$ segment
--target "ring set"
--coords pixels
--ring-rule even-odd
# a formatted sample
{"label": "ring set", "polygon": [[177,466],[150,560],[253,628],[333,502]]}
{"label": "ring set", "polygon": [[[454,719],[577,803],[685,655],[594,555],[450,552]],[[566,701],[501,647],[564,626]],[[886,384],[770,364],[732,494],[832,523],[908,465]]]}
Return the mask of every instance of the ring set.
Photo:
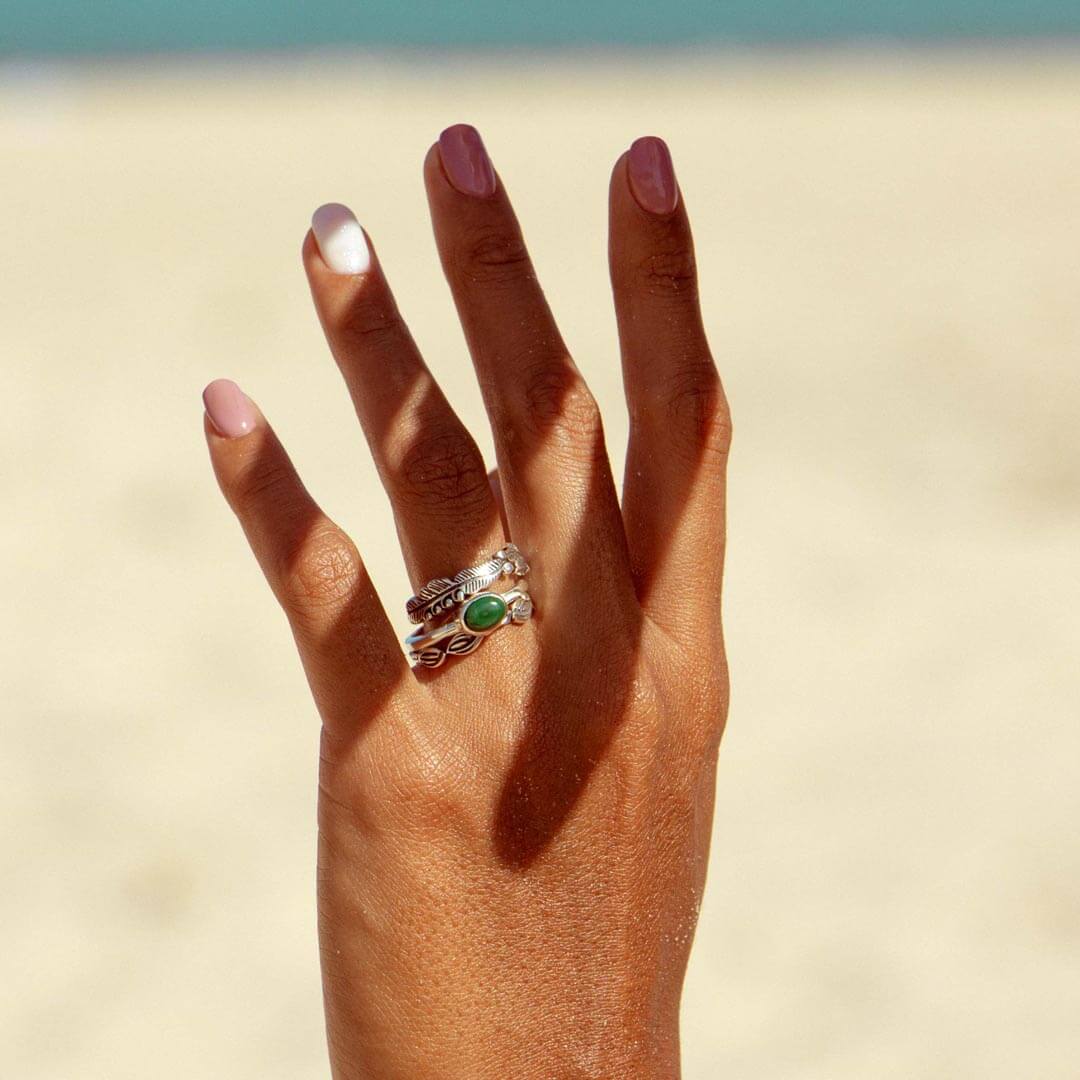
{"label": "ring set", "polygon": [[[527,622],[534,611],[525,577],[530,569],[526,559],[514,544],[508,543],[481,563],[460,571],[452,577],[433,579],[405,603],[409,620],[421,627],[404,638],[410,659],[416,666],[438,668],[450,655],[460,656],[471,652],[489,635],[502,626]],[[515,579],[511,588],[502,594],[491,587],[505,576]],[[452,617],[436,625],[429,625],[450,612]]]}

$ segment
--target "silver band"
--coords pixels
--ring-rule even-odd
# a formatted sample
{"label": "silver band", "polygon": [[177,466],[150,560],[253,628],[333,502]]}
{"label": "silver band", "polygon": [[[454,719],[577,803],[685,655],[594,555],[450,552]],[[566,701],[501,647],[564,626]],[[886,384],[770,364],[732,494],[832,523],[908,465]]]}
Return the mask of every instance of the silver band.
{"label": "silver band", "polygon": [[525,582],[520,582],[506,593],[482,592],[472,596],[455,617],[435,628],[416,630],[404,640],[411,660],[415,665],[433,668],[440,667],[448,655],[464,655],[474,650],[486,636],[503,626],[513,623],[518,624],[526,622],[532,616],[533,606]]}
{"label": "silver band", "polygon": [[489,587],[506,574],[522,579],[528,572],[530,567],[519,549],[513,543],[508,543],[483,562],[460,571],[451,578],[436,578],[429,582],[406,603],[407,616],[412,623],[421,624],[451,610]]}

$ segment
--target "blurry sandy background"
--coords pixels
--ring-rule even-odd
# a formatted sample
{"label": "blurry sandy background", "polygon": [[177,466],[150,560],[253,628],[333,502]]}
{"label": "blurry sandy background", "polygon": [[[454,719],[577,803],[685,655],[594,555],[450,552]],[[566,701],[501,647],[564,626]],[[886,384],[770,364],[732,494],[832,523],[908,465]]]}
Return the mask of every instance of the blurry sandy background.
{"label": "blurry sandy background", "polygon": [[215,375],[236,377],[271,416],[317,497],[352,531],[394,610],[406,591],[387,508],[310,308],[297,254],[311,209],[327,199],[350,202],[372,234],[418,339],[458,407],[488,443],[476,390],[431,243],[419,163],[441,126],[463,119],[478,124],[515,200],[543,280],[578,358],[604,406],[617,468],[625,432],[604,257],[607,176],[612,160],[639,133],[666,135],[695,224],[710,328],[734,408],[728,621],[735,698],[722,758],[712,874],[685,997],[685,1069],[688,1079],[1075,1078],[1080,1060],[1080,721],[1078,543],[1080,539],[1080,158],[1077,54],[934,52],[471,61],[344,57],[248,64],[115,63],[81,68],[0,67],[0,332],[4,395],[0,442],[0,594],[5,612],[0,697],[0,1075],[17,1080],[325,1077],[313,902],[316,720],[287,631],[211,478],[202,439],[200,387]]}

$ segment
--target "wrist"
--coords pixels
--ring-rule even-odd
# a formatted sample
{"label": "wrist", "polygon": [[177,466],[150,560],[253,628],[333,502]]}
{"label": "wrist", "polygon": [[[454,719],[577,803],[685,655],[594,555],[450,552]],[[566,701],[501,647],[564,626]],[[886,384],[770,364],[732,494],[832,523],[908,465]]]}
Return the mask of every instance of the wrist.
{"label": "wrist", "polygon": [[331,1063],[334,1080],[463,1080],[507,1080],[613,1080],[680,1080],[678,1028],[625,1027],[594,1017],[580,1017],[572,1026],[555,1028],[526,1019],[507,1022],[497,1019],[486,1029],[483,1022],[465,1018],[452,1030],[425,1030],[423,1024],[402,1030],[391,1040],[368,1044],[348,1038],[331,1040]]}
{"label": "wrist", "polygon": [[660,988],[644,971],[616,974],[610,958],[603,964],[561,956],[506,955],[501,943],[486,957],[481,942],[460,934],[435,955],[399,953],[388,965],[349,959],[349,949],[324,955],[328,1026],[334,1080],[508,1080],[611,1080],[679,1080],[679,988]]}

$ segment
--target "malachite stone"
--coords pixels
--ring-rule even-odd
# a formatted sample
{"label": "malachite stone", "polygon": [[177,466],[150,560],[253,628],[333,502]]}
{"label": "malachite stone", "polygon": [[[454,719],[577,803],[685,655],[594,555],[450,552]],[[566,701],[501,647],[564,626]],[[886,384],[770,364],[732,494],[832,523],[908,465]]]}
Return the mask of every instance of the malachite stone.
{"label": "malachite stone", "polygon": [[489,594],[476,597],[466,607],[463,614],[463,620],[466,627],[475,632],[481,632],[491,629],[499,624],[505,616],[507,611],[507,606],[504,600],[498,596]]}

